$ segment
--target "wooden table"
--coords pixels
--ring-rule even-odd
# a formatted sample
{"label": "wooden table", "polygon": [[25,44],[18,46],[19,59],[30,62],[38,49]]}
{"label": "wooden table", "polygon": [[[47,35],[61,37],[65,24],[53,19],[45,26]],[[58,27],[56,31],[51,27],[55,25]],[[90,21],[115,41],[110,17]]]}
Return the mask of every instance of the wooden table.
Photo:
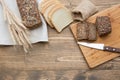
{"label": "wooden table", "polygon": [[[50,28],[48,28],[49,34],[49,42],[47,43],[40,43],[34,44],[33,49],[30,54],[31,55],[27,55],[25,59],[24,54],[22,50],[17,48],[17,50],[11,46],[0,46],[0,80],[120,80],[120,57],[117,58],[99,66],[93,69],[89,69],[77,45],[69,28],[68,26],[61,34],[59,34],[54,30]],[[104,9],[113,6],[111,5],[119,4],[120,2],[120,0],[90,0],[97,6],[99,10],[103,10]],[[80,1],[81,0],[59,0],[63,3],[69,8],[71,9],[75,7]]]}

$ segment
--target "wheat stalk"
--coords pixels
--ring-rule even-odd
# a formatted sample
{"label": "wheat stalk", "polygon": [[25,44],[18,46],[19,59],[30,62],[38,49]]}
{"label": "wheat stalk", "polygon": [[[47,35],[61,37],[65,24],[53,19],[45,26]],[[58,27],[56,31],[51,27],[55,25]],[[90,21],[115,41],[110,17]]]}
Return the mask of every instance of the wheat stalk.
{"label": "wheat stalk", "polygon": [[25,52],[28,53],[30,48],[32,47],[31,43],[28,38],[28,32],[29,32],[27,28],[23,25],[22,21],[11,11],[5,3],[4,0],[0,0],[1,5],[2,4],[4,16],[5,21],[9,22],[8,23],[8,27],[12,38],[14,42],[18,45],[22,45]]}

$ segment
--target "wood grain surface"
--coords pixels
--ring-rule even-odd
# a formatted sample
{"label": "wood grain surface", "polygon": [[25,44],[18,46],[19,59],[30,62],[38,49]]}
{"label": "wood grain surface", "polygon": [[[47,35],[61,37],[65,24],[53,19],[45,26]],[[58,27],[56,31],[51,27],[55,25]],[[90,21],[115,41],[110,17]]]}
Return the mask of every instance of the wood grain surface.
{"label": "wood grain surface", "polygon": [[[120,57],[116,58],[111,61],[101,65],[93,69],[89,69],[83,56],[77,45],[71,32],[68,26],[61,34],[59,34],[54,30],[49,27],[48,26],[49,36],[49,42],[47,43],[40,43],[34,44],[33,49],[30,54],[31,55],[27,55],[25,59],[24,56],[24,54],[22,50],[17,48],[17,49],[12,46],[0,46],[0,80],[120,80]],[[103,10],[112,6],[120,3],[120,0],[91,0],[98,8],[99,10]],[[79,4],[80,0],[60,0],[63,4],[71,10]]]}

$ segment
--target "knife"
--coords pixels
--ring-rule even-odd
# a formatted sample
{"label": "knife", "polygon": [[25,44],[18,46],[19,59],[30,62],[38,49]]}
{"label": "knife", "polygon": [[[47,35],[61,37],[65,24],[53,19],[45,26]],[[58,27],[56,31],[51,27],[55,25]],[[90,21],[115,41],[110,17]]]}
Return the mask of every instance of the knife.
{"label": "knife", "polygon": [[109,46],[105,46],[104,44],[94,43],[82,42],[78,42],[78,44],[83,46],[96,49],[106,51],[118,53],[120,53],[120,48],[111,47]]}

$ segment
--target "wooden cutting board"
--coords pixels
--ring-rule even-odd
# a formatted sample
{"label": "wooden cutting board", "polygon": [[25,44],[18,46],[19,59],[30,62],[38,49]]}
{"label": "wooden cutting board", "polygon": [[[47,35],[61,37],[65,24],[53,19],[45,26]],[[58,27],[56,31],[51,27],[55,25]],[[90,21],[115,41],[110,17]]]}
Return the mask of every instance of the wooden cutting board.
{"label": "wooden cutting board", "polygon": [[[96,43],[104,43],[105,45],[115,47],[120,48],[120,4],[115,6],[114,6],[98,13],[88,19],[88,21],[94,23],[95,21],[97,16],[109,16],[111,20],[112,28],[112,33],[105,37],[98,37],[97,41],[93,42]],[[93,68],[101,64],[106,62],[119,56],[120,56],[120,54],[119,54],[108,52],[98,50],[89,48],[82,46],[79,45],[79,47],[80,47],[85,58],[87,63],[89,64],[87,65],[91,68]],[[71,29],[76,40],[76,23],[72,23],[74,24],[71,24]]]}

